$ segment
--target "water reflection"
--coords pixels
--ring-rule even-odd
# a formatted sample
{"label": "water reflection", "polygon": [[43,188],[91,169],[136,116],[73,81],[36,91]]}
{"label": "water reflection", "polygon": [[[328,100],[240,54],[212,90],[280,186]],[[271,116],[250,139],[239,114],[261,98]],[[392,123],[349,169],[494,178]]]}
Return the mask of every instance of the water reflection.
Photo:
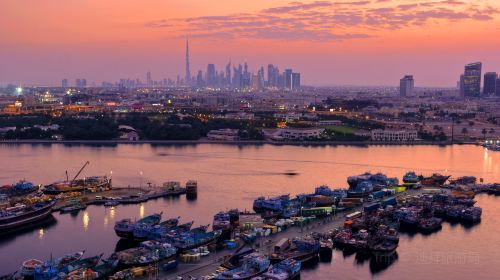
{"label": "water reflection", "polygon": [[109,215],[112,220],[114,220],[115,214],[115,206],[114,206],[110,208],[109,209]]}
{"label": "water reflection", "polygon": [[86,210],[83,214],[82,220],[83,222],[84,231],[87,231],[88,230],[89,222],[89,215],[87,211]]}
{"label": "water reflection", "polygon": [[39,232],[38,238],[41,240],[43,239],[44,235],[44,230],[45,229],[41,228],[40,227]]}
{"label": "water reflection", "polygon": [[140,218],[143,218],[144,216],[145,208],[144,203],[141,203],[139,209],[139,214]]}

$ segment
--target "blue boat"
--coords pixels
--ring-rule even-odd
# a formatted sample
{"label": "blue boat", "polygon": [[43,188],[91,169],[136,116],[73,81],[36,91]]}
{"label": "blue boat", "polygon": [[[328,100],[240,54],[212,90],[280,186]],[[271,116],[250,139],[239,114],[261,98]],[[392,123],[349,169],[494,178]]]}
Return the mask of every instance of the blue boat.
{"label": "blue boat", "polygon": [[254,199],[253,208],[256,212],[263,212],[267,211],[276,212],[281,212],[285,206],[287,206],[290,201],[290,199],[289,195],[283,195],[281,196],[275,197],[267,199],[264,197],[260,197],[255,200]]}
{"label": "blue boat", "polygon": [[214,215],[213,224],[212,223],[213,230],[230,230],[231,228],[230,216],[229,213],[221,211]]}
{"label": "blue boat", "polygon": [[147,266],[159,261],[166,260],[170,259],[175,257],[177,253],[177,249],[172,245],[168,243],[161,242],[155,241],[145,241],[140,244],[140,246],[113,253],[110,258],[105,261],[108,263],[113,263],[117,262],[119,268],[126,268],[136,266]]}
{"label": "blue boat", "polygon": [[215,279],[217,280],[232,279],[247,280],[260,275],[264,273],[268,268],[270,264],[268,257],[260,255],[257,252],[244,256],[241,262],[241,266],[230,270],[225,271],[217,275]]}
{"label": "blue boat", "polygon": [[348,197],[365,197],[369,195],[373,190],[374,189],[372,183],[369,181],[360,181],[354,188],[350,188],[348,191]]}
{"label": "blue boat", "polygon": [[154,240],[169,242],[171,239],[171,237],[182,232],[190,231],[194,221],[192,221],[187,223],[179,225],[172,227],[162,227],[158,225],[154,226],[147,234],[147,239]]}
{"label": "blue boat", "polygon": [[275,280],[288,280],[295,279],[300,274],[301,266],[301,262],[293,259],[286,259],[276,264],[271,266],[268,271],[263,274],[260,277],[264,279]]}
{"label": "blue boat", "polygon": [[155,225],[159,223],[160,222],[162,213],[158,213],[145,217],[141,219],[136,222],[134,222],[130,219],[124,219],[117,222],[115,224],[114,228],[115,232],[119,237],[127,239],[133,239],[134,237],[134,230],[136,226],[143,225]]}
{"label": "blue boat", "polygon": [[394,186],[398,185],[399,181],[397,178],[389,178],[384,174],[380,173],[372,174],[368,172],[360,175],[354,176],[349,176],[347,180],[350,190],[357,189],[361,182],[368,182],[376,189],[381,189],[387,187]]}
{"label": "blue boat", "polygon": [[136,224],[133,231],[133,236],[135,240],[142,241],[147,240],[150,233],[157,227],[165,229],[169,229],[177,226],[179,221],[180,217],[176,217],[178,218],[173,218],[163,221],[158,224],[152,224],[144,223]]}
{"label": "blue boat", "polygon": [[223,232],[219,231],[215,231],[203,233],[198,232],[194,232],[188,231],[190,232],[182,232],[174,235],[170,237],[172,244],[182,252],[185,251],[216,242]]}
{"label": "blue boat", "polygon": [[315,189],[315,195],[321,195],[338,198],[339,199],[341,199],[347,196],[347,190],[343,189],[330,189],[328,186],[324,185],[316,188]]}

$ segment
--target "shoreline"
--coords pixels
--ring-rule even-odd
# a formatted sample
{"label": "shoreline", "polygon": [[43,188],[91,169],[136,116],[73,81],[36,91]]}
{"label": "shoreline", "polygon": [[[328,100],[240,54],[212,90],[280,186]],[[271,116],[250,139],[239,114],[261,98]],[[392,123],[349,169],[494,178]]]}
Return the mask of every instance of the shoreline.
{"label": "shoreline", "polygon": [[201,140],[140,140],[136,141],[120,140],[6,140],[0,141],[0,144],[9,144],[13,145],[28,144],[37,144],[50,145],[54,144],[73,145],[116,145],[120,144],[135,145],[149,144],[152,145],[190,145],[207,144],[230,145],[266,145],[264,144],[279,146],[378,146],[385,145],[404,146],[427,145],[441,146],[456,145],[477,145],[477,141],[456,142],[458,141],[442,141],[438,142],[432,141],[393,142],[379,141],[368,141],[364,142],[358,141],[308,141],[286,142],[280,142],[264,140],[246,140],[224,141],[216,141],[203,139]]}

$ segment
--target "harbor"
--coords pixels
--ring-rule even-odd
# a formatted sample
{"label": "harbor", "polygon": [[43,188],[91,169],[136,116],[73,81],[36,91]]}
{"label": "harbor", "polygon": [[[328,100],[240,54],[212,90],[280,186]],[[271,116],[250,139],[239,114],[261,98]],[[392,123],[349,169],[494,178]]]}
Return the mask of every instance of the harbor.
{"label": "harbor", "polygon": [[[223,206],[208,208],[194,212],[186,209],[199,209],[207,198],[212,205],[222,193],[210,194],[211,186],[199,183],[199,194],[196,200],[189,200],[182,198],[168,197],[130,205],[125,204],[112,207],[105,207],[91,204],[84,210],[74,215],[66,215],[55,213],[56,225],[43,227],[44,233],[40,240],[49,240],[53,230],[69,222],[80,224],[83,228],[82,233],[74,232],[81,240],[80,246],[66,246],[61,248],[53,247],[55,251],[54,256],[62,256],[73,251],[85,250],[88,258],[102,254],[102,259],[108,259],[114,251],[126,250],[122,242],[118,240],[113,230],[114,223],[122,219],[129,218],[133,220],[153,214],[163,212],[162,220],[168,219],[180,216],[179,223],[182,224],[194,221],[193,229],[205,225],[210,224],[209,232],[214,224],[214,216],[220,211],[227,211],[233,208],[234,201],[228,201],[227,207]],[[345,212],[338,211],[325,218],[318,218],[301,227],[296,225],[288,227],[278,233],[256,239],[253,247],[265,255],[270,253],[276,244],[284,238],[291,239],[308,235],[314,232],[321,233],[327,233],[336,228],[342,228],[346,220],[344,215],[359,211],[364,212],[366,206],[373,205],[375,197],[366,197],[365,205],[352,208]],[[209,246],[210,252],[207,256],[201,257],[199,261],[186,263],[184,259],[179,259],[177,267],[169,272],[160,274],[160,278],[175,279],[179,274],[189,280],[189,275],[196,277],[206,276],[216,272],[220,264],[237,249],[227,249],[227,243],[223,241],[224,246],[215,251]],[[322,272],[328,266],[338,266],[358,254],[350,255],[337,248],[333,250],[331,263],[321,261],[313,268],[305,266],[301,272],[302,277]],[[385,268],[381,269],[372,268],[371,263],[368,272],[377,274],[382,273],[387,274],[397,270],[405,261],[400,258],[413,250],[403,247],[406,242],[416,242],[406,238],[409,234],[405,232],[400,232],[400,245],[396,251],[399,258]],[[426,242],[432,242],[433,237],[439,239],[440,235],[445,234],[449,229],[462,230],[473,232],[477,231],[484,227],[484,219],[488,220],[487,210],[483,208],[482,222],[471,227],[444,222],[441,231],[430,235],[424,235],[419,233],[411,235],[412,240],[419,236],[428,236]],[[259,192],[249,197],[248,203],[241,203],[239,209],[244,213],[253,211],[253,202],[261,195],[268,199],[288,192],[274,193]],[[110,240],[108,247],[95,248],[89,237],[95,235],[96,227],[108,228],[99,235],[101,240]],[[414,196],[429,191],[430,187],[423,187],[416,190],[407,189],[396,196]],[[357,172],[351,172],[342,177],[343,183],[329,184],[339,188],[348,189],[347,177],[364,173],[366,170]],[[496,197],[482,192],[475,197],[478,201],[475,206],[482,207],[481,199],[491,203]],[[298,175],[291,177],[276,177],[293,180],[304,176],[304,169],[290,167],[282,170],[297,170]],[[302,193],[313,193],[318,185],[309,184],[302,189]],[[337,274],[348,270],[353,265],[348,263],[341,267],[336,268]],[[192,175],[186,178],[173,178],[173,179],[186,182],[190,178],[198,179],[203,177]],[[391,177],[398,177],[402,186],[402,179],[405,172],[397,174],[390,172]],[[24,238],[33,233],[40,235],[39,229],[34,232],[22,233],[18,238]],[[432,172],[414,169],[417,174],[425,174],[431,178]],[[106,218],[108,226],[95,224],[103,222],[99,216]],[[293,192],[289,197],[294,198],[301,192]],[[48,260],[48,255],[37,258]],[[36,257],[36,253],[23,258]],[[118,194],[108,195],[113,197],[122,195]],[[135,193],[143,190],[133,189]],[[112,211],[115,218],[110,219]],[[20,267],[18,260],[15,268]],[[481,185],[477,177],[477,186]],[[494,182],[487,178],[485,182]],[[316,199],[316,203],[325,201]],[[457,175],[449,179],[457,179]],[[447,187],[444,191],[451,192]],[[171,179],[164,177],[163,181]],[[5,246],[9,240],[2,243]],[[362,266],[356,266],[358,271]],[[372,193],[376,196],[376,191]],[[224,227],[223,223],[219,226]],[[493,190],[489,191],[494,194]]]}

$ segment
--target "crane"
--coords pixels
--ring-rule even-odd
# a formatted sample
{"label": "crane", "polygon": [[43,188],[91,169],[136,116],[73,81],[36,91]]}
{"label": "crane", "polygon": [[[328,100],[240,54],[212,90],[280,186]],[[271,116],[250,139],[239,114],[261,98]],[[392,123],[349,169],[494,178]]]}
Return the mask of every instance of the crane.
{"label": "crane", "polygon": [[71,181],[71,183],[73,183],[83,170],[83,169],[91,162],[87,161],[85,163],[77,173]]}

